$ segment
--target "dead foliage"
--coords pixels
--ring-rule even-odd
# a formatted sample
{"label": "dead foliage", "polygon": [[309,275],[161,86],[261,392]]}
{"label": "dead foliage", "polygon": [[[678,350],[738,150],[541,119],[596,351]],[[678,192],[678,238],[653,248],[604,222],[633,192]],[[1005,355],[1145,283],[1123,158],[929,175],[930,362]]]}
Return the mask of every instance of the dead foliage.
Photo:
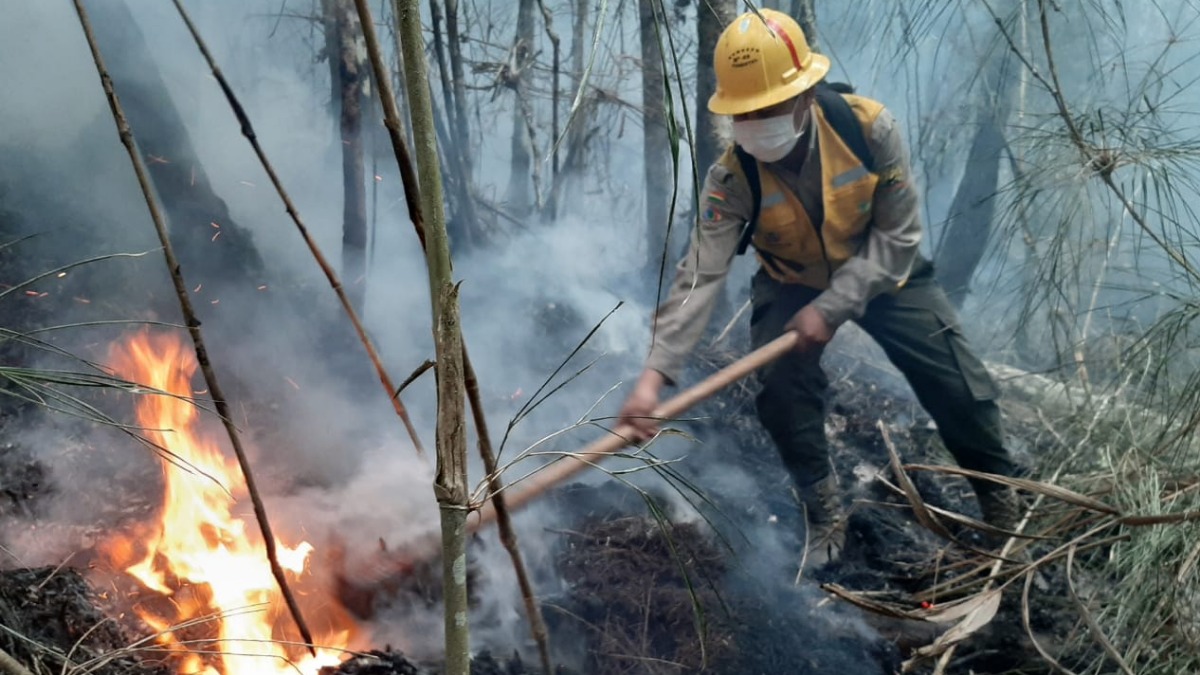
{"label": "dead foliage", "polygon": [[171,672],[160,663],[142,659],[125,650],[133,641],[120,623],[97,608],[99,596],[75,569],[43,567],[34,569],[19,569],[0,572],[0,648],[38,675],[67,672],[93,673],[97,675],[165,675]]}

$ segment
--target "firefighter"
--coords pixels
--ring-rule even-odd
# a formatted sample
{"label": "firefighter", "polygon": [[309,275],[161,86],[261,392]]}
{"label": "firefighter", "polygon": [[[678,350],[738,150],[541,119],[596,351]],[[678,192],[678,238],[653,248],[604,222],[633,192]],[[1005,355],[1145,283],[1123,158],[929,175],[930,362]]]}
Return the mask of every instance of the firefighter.
{"label": "firefighter", "polygon": [[[966,341],[955,311],[933,275],[932,264],[918,252],[923,229],[907,148],[895,118],[882,104],[825,84],[829,58],[811,51],[798,24],[784,13],[766,9],[741,15],[722,32],[714,52],[717,87],[707,105],[713,114],[732,116],[733,143],[708,170],[689,249],[678,265],[667,299],[656,309],[653,343],[643,371],[620,413],[622,421],[636,428],[636,440],[644,441],[657,433],[658,421],[652,417],[663,387],[675,384],[687,357],[704,332],[735,255],[752,244],[759,266],[751,282],[751,340],[756,349],[790,330],[799,335],[795,350],[758,372],[757,416],[776,446],[802,501],[810,564],[834,561],[845,542],[844,513],[831,468],[824,422],[828,380],[820,365],[822,350],[842,324],[853,320],[881,346],[936,424],[944,444],[961,466],[983,472],[1013,476],[1016,468],[1004,446],[996,385]],[[1016,494],[992,481],[972,480],[985,521],[1011,531],[1020,514]]]}

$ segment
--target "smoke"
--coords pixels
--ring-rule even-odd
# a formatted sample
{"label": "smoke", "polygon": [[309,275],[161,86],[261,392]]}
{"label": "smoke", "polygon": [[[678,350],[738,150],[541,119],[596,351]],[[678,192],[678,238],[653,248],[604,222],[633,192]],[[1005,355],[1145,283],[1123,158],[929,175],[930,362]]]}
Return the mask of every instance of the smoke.
{"label": "smoke", "polygon": [[[350,550],[397,546],[434,527],[430,459],[420,460],[369,370],[346,377],[346,364],[362,370],[366,358],[353,340],[329,339],[310,319],[338,313],[330,293],[170,2],[126,0],[176,108],[213,187],[263,256],[267,291],[214,298],[199,290],[208,327],[223,338],[212,358],[263,399],[238,406],[239,422],[250,434],[256,462],[274,490],[269,503],[282,527],[326,539],[334,533]],[[617,23],[611,16],[591,83],[617,102],[591,119],[595,138],[585,185],[562,196],[555,221],[523,220],[493,246],[455,259],[455,277],[462,281],[463,332],[481,381],[485,408],[504,465],[518,459],[526,447],[544,453],[575,451],[602,433],[584,422],[614,413],[648,346],[655,282],[640,277],[645,241],[640,135],[635,132],[640,83],[628,62],[608,55],[634,51],[636,22]],[[0,81],[6,84],[0,101],[1,197],[37,232],[44,257],[62,262],[98,253],[154,250],[157,242],[116,133],[74,11],[68,3],[0,1]],[[318,244],[336,265],[341,247],[341,144],[331,105],[329,69],[319,55],[324,39],[311,3],[209,0],[187,6]],[[929,154],[964,158],[970,120],[944,112],[974,74],[947,64],[970,61],[978,48],[967,30],[989,25],[986,17],[948,12],[929,21],[927,35],[959,35],[941,44],[923,40],[902,61],[888,61],[905,46],[905,35],[864,29],[861,6],[822,8],[823,44],[835,58],[834,79],[850,80],[865,95],[883,101],[905,125],[918,162]],[[366,324],[396,382],[433,355],[426,267],[405,209],[394,160],[374,118],[366,135],[372,238],[365,313]],[[42,515],[46,523],[78,522],[93,511],[94,477],[154,466],[145,452],[118,434],[88,432],[88,453],[74,452],[53,422],[21,438],[49,466],[60,497]],[[471,108],[479,104],[475,183],[485,198],[505,193],[513,99],[476,76]],[[493,539],[481,557],[488,624],[497,643],[514,644],[524,633],[507,561]],[[555,590],[548,545],[538,530],[555,515],[536,502],[519,515],[524,550],[542,590]],[[948,210],[962,162],[950,159],[920,164],[931,232]],[[731,495],[750,495],[754,479],[708,453],[695,474],[702,490]],[[427,449],[432,449],[436,411],[432,375],[426,374],[401,396]],[[56,562],[77,540],[10,533],[6,543],[25,559]],[[395,643],[419,633],[435,639],[440,625],[432,609],[380,628]],[[148,286],[168,284],[158,252],[118,275]],[[775,528],[746,533],[770,561],[789,556]],[[515,3],[490,4],[497,44],[509,40]],[[742,257],[735,265],[728,289],[736,307],[744,300],[752,261]],[[689,460],[700,453],[687,440],[669,438],[655,448],[662,457]],[[689,218],[691,159],[681,151],[679,221]],[[311,316],[275,301],[274,288],[285,285],[293,297],[311,297]],[[498,63],[507,57],[482,43],[466,45],[476,61]],[[696,57],[689,30],[679,30],[685,74]],[[535,137],[542,176],[549,175],[547,130]],[[505,474],[510,479],[527,474],[546,457],[519,460]],[[892,10],[874,7],[872,25],[896,31]],[[569,12],[556,13],[556,32],[570,36]],[[652,471],[628,476],[638,486],[655,482]],[[97,339],[90,333],[64,346],[80,348]],[[533,101],[540,120],[550,105],[544,98]],[[941,121],[926,135],[922,125],[931,115]],[[681,501],[676,516],[698,517]],[[473,458],[472,482],[483,475]],[[594,470],[584,480],[606,480]],[[594,335],[572,356],[594,326]]]}
{"label": "smoke", "polygon": [[[120,74],[131,82],[150,83],[155,69],[164,83],[209,182],[264,258],[263,291],[246,293],[194,290],[218,370],[228,379],[238,424],[243,429],[279,536],[338,543],[351,553],[376,550],[382,541],[394,549],[436,529],[431,457],[420,460],[372,376],[356,341],[319,336],[321,319],[339,310],[178,16],[169,2],[128,1],[151,62]],[[526,446],[590,417],[612,413],[624,392],[609,390],[636,372],[648,338],[646,294],[630,295],[642,211],[630,198],[639,185],[631,180],[619,195],[569,194],[563,217],[551,225],[533,224],[493,248],[456,260],[466,335],[496,440],[505,439],[501,461],[512,462]],[[8,207],[17,209],[27,227],[42,234],[40,256],[60,263],[102,252],[153,251],[134,268],[93,275],[114,285],[169,288],[149,219],[119,140],[71,4],[0,0],[0,77],[6,84],[0,115],[7,168],[0,170]],[[319,25],[303,16],[313,8],[272,4],[223,0],[189,5],[189,10],[230,82],[317,244],[336,265],[341,243],[340,140],[330,108],[329,71],[316,56],[324,44]],[[54,418],[19,437],[49,469],[55,499],[40,505],[36,519],[11,522],[4,541],[26,564],[56,564],[82,544],[79,529],[97,521],[97,503],[118,495],[138,494],[140,514],[152,512],[157,459],[123,435],[70,424],[87,441],[65,445],[66,426]],[[367,135],[373,229],[365,320],[395,382],[433,354],[425,263],[408,219],[390,150],[379,133]],[[504,644],[520,643],[519,605],[503,572],[500,579],[483,579],[484,612]],[[436,608],[420,608],[379,624],[379,635],[391,643],[432,649],[441,630]],[[404,392],[403,399],[427,450],[433,447],[435,411],[431,373]],[[61,337],[61,346],[103,359],[106,341],[123,335],[113,329]],[[482,148],[482,184],[499,184],[507,169],[499,133]],[[550,583],[548,550],[532,535],[523,547],[540,583]],[[599,434],[583,427],[538,447],[545,452],[573,451]],[[297,315],[274,299],[284,286],[293,297],[311,295],[313,316]],[[480,568],[509,565],[493,542]],[[129,504],[112,503],[101,522],[115,526]],[[535,528],[541,510],[535,505],[520,517],[524,529]],[[507,476],[520,477],[545,459],[516,463]],[[95,312],[106,289],[91,287],[86,312]],[[562,364],[601,320],[605,322],[574,360]],[[95,476],[134,476],[100,491]],[[613,157],[638,162],[631,143],[623,142]],[[566,382],[554,395],[533,405],[532,396],[544,385],[542,395]],[[90,3],[94,22],[110,21],[97,3]],[[470,477],[479,481],[483,472],[473,458]],[[510,428],[510,420],[529,405],[522,422]],[[348,362],[358,375],[341,372]]]}

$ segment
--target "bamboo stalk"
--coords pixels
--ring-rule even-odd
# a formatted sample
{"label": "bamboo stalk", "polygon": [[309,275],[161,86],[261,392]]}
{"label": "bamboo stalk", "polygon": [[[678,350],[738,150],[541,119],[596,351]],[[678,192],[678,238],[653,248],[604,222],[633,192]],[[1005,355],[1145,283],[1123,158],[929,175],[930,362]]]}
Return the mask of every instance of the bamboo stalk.
{"label": "bamboo stalk", "polygon": [[209,357],[200,327],[200,323],[190,299],[189,286],[184,279],[180,264],[168,235],[166,223],[154,193],[146,166],[136,147],[132,131],[116,93],[96,41],[90,20],[81,0],[74,0],[74,5],[91,52],[122,143],[128,152],[133,168],[162,247],[165,259],[194,348],[196,357],[217,412],[229,437],[251,498],[256,519],[262,535],[272,573],[281,591],[290,613],[310,652],[316,656],[313,638],[287,582],[283,569],[278,560],[276,542],[270,526],[269,520],[239,435],[232,421],[230,410]]}
{"label": "bamboo stalk", "polygon": [[[516,534],[504,503],[497,464],[482,404],[477,377],[464,342],[461,349],[466,390],[476,428],[480,453],[489,477],[488,485],[499,516],[500,538],[510,556],[522,593],[530,623],[532,635],[539,646],[540,655],[547,673],[552,672],[547,630],[520,550]],[[392,135],[398,161],[403,168],[409,159],[402,137],[393,131],[400,128],[399,113],[390,89],[379,43],[373,28],[369,8],[364,0],[356,0],[369,56],[375,70],[387,126]],[[412,218],[414,222],[424,222],[419,212]],[[398,1],[394,8],[400,9]]]}
{"label": "bamboo stalk", "polygon": [[[438,360],[435,372],[437,379],[437,470],[434,485],[441,521],[442,568],[445,633],[446,675],[465,675],[470,673],[469,604],[467,581],[467,521],[469,513],[469,491],[467,479],[466,436],[464,405],[464,371],[461,356],[463,352],[457,298],[457,289],[448,278],[448,270],[446,266],[435,311],[437,318],[435,341]],[[414,126],[415,135],[420,133],[421,123]],[[435,216],[433,231],[440,230]]]}
{"label": "bamboo stalk", "polygon": [[[435,335],[438,385],[437,466],[434,488],[441,516],[442,534],[446,675],[470,675],[468,600],[466,577],[466,527],[469,505],[463,405],[463,353],[456,292],[451,280],[452,272],[444,212],[439,160],[418,0],[406,0],[400,4],[399,23],[405,63],[405,75],[410,97],[410,117],[416,150],[421,212],[429,219],[425,248]],[[367,0],[355,0],[380,92],[391,129],[398,118]],[[393,133],[393,142],[400,139]]]}
{"label": "bamboo stalk", "polygon": [[[309,232],[298,211],[259,142],[255,131],[243,107],[210,52],[180,0],[173,0],[174,4],[221,88],[239,123],[242,133],[248,140],[283,203],[287,212],[328,281],[352,324],[397,415],[401,420],[418,455],[423,458],[426,452],[405,406],[399,396],[399,388],[393,382],[338,276]],[[418,226],[418,235],[422,236],[423,226]]]}

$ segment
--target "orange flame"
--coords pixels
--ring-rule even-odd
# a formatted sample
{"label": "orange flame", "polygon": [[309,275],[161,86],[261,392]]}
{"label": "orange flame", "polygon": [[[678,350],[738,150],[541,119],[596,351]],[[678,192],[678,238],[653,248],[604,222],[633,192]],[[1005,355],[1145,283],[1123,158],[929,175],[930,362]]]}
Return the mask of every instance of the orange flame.
{"label": "orange flame", "polygon": [[[160,634],[159,641],[181,656],[177,673],[213,675],[315,675],[321,666],[337,665],[354,632],[354,622],[324,603],[322,618],[329,626],[313,639],[323,647],[313,656],[301,646],[274,577],[253,515],[237,515],[238,498],[247,494],[239,465],[200,431],[199,409],[188,400],[192,395],[191,380],[197,368],[193,353],[178,333],[152,334],[143,330],[113,348],[111,363],[121,377],[171,395],[145,394],[137,397],[137,420],[147,437],[176,458],[163,463],[165,490],[160,519],[147,535],[112,542],[106,547],[111,560],[149,589],[170,598],[171,617],[139,606],[136,612]],[[306,541],[290,547],[278,541],[277,549],[280,565],[289,572],[294,589],[314,548]],[[217,642],[199,642],[178,637],[186,623],[217,622]],[[220,653],[218,666],[209,655]]]}

